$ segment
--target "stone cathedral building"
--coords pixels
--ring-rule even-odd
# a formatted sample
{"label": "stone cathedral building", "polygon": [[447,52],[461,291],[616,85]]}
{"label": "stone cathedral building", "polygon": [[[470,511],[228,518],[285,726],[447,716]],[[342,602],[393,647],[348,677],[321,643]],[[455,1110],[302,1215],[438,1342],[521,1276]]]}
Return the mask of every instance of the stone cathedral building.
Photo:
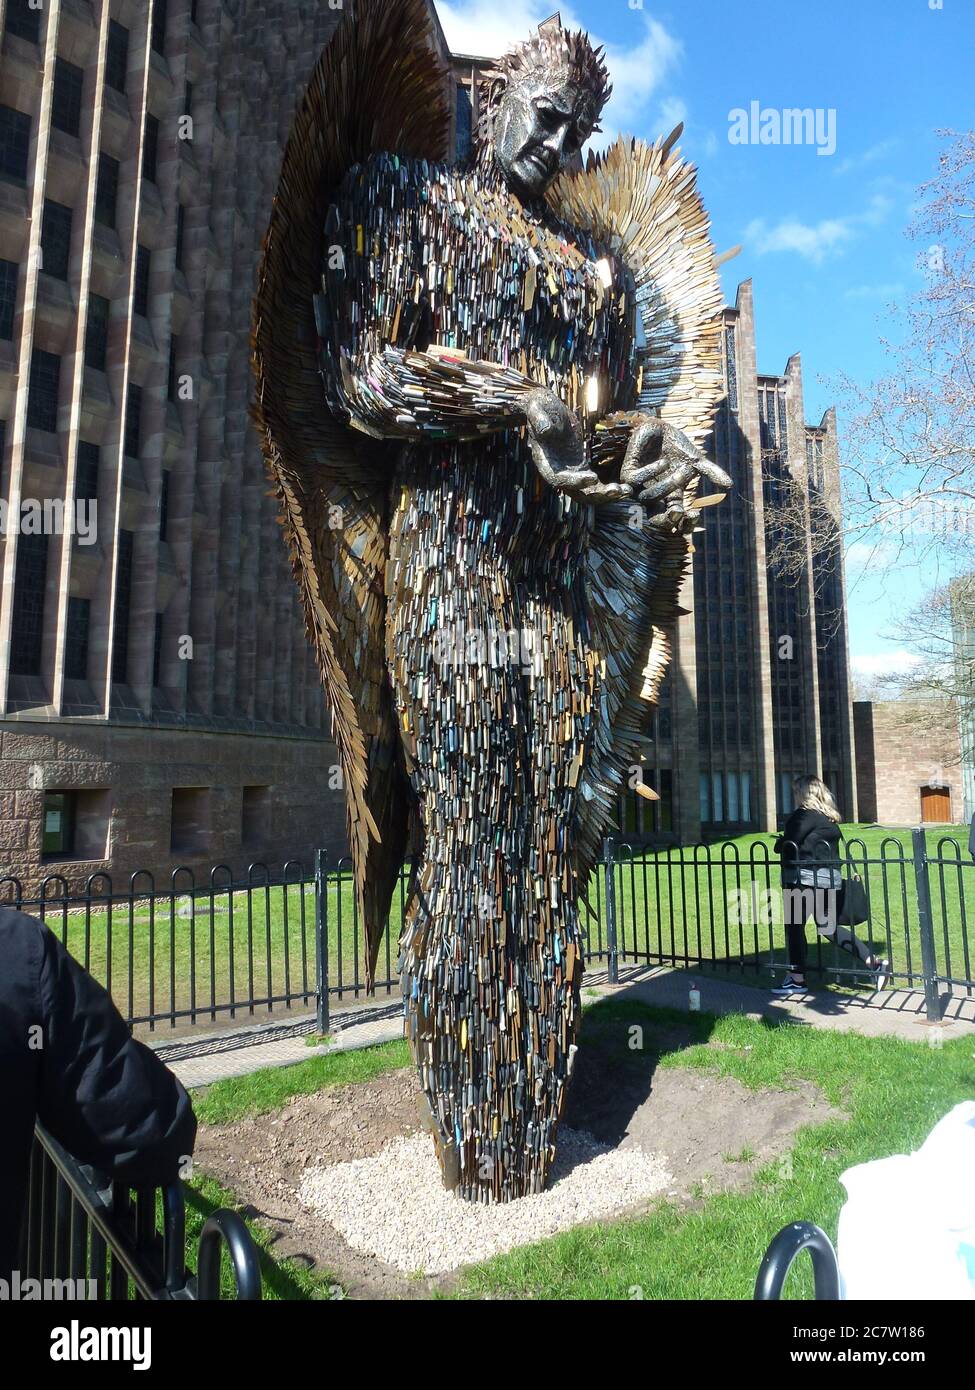
{"label": "stone cathedral building", "polygon": [[[164,885],[175,863],[201,874],[219,862],[238,877],[256,859],[278,872],[289,858],[309,866],[316,847],[342,852],[344,811],[326,710],[249,414],[249,312],[261,241],[297,96],[342,10],[319,0],[43,0],[0,0],[0,574],[0,879],[62,873],[74,884],[105,870],[121,888],[135,869],[150,868]],[[791,774],[822,768],[848,817],[855,813],[842,566],[819,544],[798,584],[779,586],[766,563],[766,512],[783,477],[835,498],[838,442],[831,412],[814,428],[804,423],[800,361],[792,358],[782,378],[757,375],[750,284],[726,312],[727,392],[715,453],[736,480],[732,498],[707,514],[678,636],[677,656],[660,711],[649,728],[645,774],[661,801],[630,800],[620,809],[626,835],[685,839],[770,828],[788,807]],[[456,146],[463,154],[477,113],[473,80],[485,60],[457,55]]]}

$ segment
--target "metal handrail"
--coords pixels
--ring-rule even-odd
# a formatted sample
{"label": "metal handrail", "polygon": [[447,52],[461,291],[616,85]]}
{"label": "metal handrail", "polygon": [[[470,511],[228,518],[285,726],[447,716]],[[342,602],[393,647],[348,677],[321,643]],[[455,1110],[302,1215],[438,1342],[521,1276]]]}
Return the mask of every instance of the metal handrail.
{"label": "metal handrail", "polygon": [[816,1301],[837,1301],[841,1298],[838,1262],[832,1243],[824,1231],[813,1223],[803,1221],[790,1224],[779,1232],[770,1244],[762,1261],[755,1287],[754,1300],[763,1301],[779,1300],[788,1273],[797,1256],[804,1250],[809,1250],[813,1265],[815,1296]]}
{"label": "metal handrail", "polygon": [[[57,1280],[82,1277],[97,1263],[103,1274],[107,1254],[112,1256],[112,1273],[106,1296],[127,1299],[130,1283],[139,1297],[151,1301],[193,1301],[218,1299],[222,1246],[228,1247],[237,1299],[253,1301],[262,1297],[262,1280],[258,1249],[240,1216],[224,1208],[210,1215],[200,1237],[196,1278],[186,1268],[186,1209],[184,1185],[179,1181],[164,1188],[136,1190],[134,1207],[130,1190],[124,1183],[110,1182],[89,1165],[82,1164],[37,1123],[25,1222],[27,1272],[30,1277]],[[58,1238],[66,1229],[66,1197],[72,1208],[68,1242]],[[156,1217],[156,1191],[161,1195],[162,1221],[160,1230]],[[54,1168],[55,1188],[43,1170],[45,1159]]]}

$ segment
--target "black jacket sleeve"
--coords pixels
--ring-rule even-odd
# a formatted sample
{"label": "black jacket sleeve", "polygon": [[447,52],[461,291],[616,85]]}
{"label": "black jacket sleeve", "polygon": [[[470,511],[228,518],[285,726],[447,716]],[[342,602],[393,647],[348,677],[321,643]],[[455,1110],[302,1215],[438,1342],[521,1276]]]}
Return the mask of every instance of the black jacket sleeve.
{"label": "black jacket sleeve", "polygon": [[38,1120],[75,1158],[133,1186],[163,1186],[175,1181],[192,1153],[196,1134],[196,1121],[186,1090],[149,1048],[133,1038],[108,994],[73,958],[50,931],[43,929],[43,949],[39,980],[40,1009],[44,1032],[37,1107]]}

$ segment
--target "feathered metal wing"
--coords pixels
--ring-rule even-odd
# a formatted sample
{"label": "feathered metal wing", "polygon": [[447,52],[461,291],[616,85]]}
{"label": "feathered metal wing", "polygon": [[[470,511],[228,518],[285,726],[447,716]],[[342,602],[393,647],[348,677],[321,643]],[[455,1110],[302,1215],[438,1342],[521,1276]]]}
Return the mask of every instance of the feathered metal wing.
{"label": "feathered metal wing", "polygon": [[[603,155],[590,155],[586,170],[562,176],[549,191],[549,202],[565,222],[591,231],[595,240],[621,259],[633,275],[646,344],[639,352],[641,370],[637,409],[657,413],[704,449],[711,434],[715,412],[724,390],[720,338],[723,299],[707,217],[696,186],[696,171],[674,149],[681,127],[651,146],[634,140],[618,140]],[[590,559],[592,631],[605,667],[606,699],[592,757],[580,784],[581,804],[576,833],[580,883],[586,886],[606,830],[612,823],[629,768],[639,763],[648,723],[648,705],[655,704],[671,654],[670,634],[678,614],[678,596],[689,562],[689,546],[684,536],[667,536],[631,525],[628,507],[610,506],[597,509]]]}
{"label": "feathered metal wing", "polygon": [[253,414],[278,495],[310,638],[318,655],[344,777],[350,841],[359,908],[366,942],[366,982],[371,984],[392,895],[403,861],[409,826],[409,789],[402,766],[396,717],[384,661],[384,587],[388,524],[388,491],[393,459],[388,447],[350,430],[328,412],[320,376],[312,297],[320,290],[325,216],[334,189],[350,166],[382,150],[442,162],[450,158],[449,73],[437,47],[430,12],[423,0],[363,0],[350,5],[314,70],[290,133],[266,238],[253,311],[252,348],[257,387]]}

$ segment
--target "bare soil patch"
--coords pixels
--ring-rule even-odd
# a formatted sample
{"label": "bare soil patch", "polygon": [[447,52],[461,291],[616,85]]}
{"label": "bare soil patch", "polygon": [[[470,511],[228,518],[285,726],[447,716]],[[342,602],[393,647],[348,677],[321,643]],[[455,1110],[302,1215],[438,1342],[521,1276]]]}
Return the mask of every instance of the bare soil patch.
{"label": "bare soil patch", "polygon": [[[659,1154],[675,1181],[666,1198],[688,1204],[711,1192],[747,1189],[757,1168],[788,1150],[799,1127],[820,1123],[837,1115],[814,1085],[797,1082],[792,1090],[750,1090],[735,1080],[688,1068],[658,1069],[659,1053],[689,1045],[691,1032],[678,1026],[646,1030],[645,1047],[634,1050],[625,1025],[608,1023],[584,1032],[563,1124],[590,1133],[600,1142]],[[287,1257],[337,1278],[351,1298],[424,1298],[435,1288],[450,1289],[458,1276],[413,1277],[351,1248],[342,1237],[299,1203],[298,1188],[305,1168],[373,1156],[396,1137],[417,1133],[416,1081],[411,1068],[388,1073],[367,1083],[339,1087],[294,1099],[277,1112],[201,1129],[196,1154],[197,1165],[223,1184],[271,1231],[275,1257]]]}

